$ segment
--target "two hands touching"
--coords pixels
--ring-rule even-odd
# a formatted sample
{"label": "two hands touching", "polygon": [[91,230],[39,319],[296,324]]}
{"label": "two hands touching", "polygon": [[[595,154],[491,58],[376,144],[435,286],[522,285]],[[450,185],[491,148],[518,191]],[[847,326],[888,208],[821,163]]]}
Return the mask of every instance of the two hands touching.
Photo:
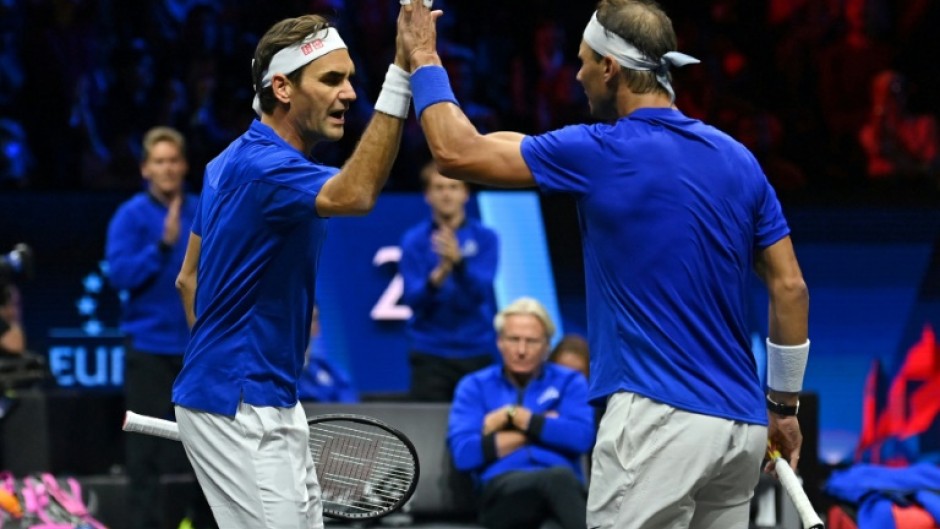
{"label": "two hands touching", "polygon": [[402,6],[397,23],[398,31],[396,38],[396,46],[395,65],[411,73],[421,66],[441,63],[436,51],[436,22],[443,14],[442,10],[431,10],[432,0],[399,0]]}
{"label": "two hands touching", "polygon": [[[482,432],[484,436],[494,434],[495,436],[496,452],[498,457],[504,457],[525,445],[528,441],[526,433],[529,427],[532,416],[532,411],[521,406],[507,405],[489,412],[484,418]],[[558,413],[553,410],[545,413],[546,418],[558,417]]]}

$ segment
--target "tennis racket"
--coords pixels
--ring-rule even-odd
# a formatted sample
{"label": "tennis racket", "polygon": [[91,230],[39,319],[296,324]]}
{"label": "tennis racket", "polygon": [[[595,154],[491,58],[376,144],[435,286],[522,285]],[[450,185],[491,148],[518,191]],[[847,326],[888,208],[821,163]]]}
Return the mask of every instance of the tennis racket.
{"label": "tennis racket", "polygon": [[[368,520],[382,517],[399,509],[414,493],[420,474],[419,462],[414,445],[404,434],[388,425],[371,417],[349,414],[329,414],[316,416],[308,420],[310,430],[308,443],[314,460],[321,491],[324,516],[344,520]],[[142,415],[127,410],[122,430],[179,440],[178,426],[175,422]]]}
{"label": "tennis racket", "polygon": [[801,519],[803,528],[806,529],[825,529],[825,525],[820,518],[811,504],[798,478],[786,459],[782,457],[779,451],[768,448],[768,455],[775,463],[775,471],[780,482],[793,503]]}

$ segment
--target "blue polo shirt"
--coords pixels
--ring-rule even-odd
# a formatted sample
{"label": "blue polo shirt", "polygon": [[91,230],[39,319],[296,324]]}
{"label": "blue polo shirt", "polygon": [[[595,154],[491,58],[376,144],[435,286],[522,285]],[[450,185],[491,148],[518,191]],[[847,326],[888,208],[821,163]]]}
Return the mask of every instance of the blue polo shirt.
{"label": "blue polo shirt", "polygon": [[291,407],[298,401],[297,382],[303,367],[313,308],[318,260],[327,220],[318,216],[314,201],[324,182],[339,170],[312,162],[259,121],[254,121],[250,128],[207,165],[202,195],[192,231],[202,238],[195,303],[196,321],[184,359],[184,365],[173,389],[173,402],[184,407],[233,416],[240,401],[257,406]]}
{"label": "blue polo shirt", "polygon": [[543,192],[567,192],[576,198],[583,243],[589,340],[592,354],[590,398],[596,402],[617,391],[631,391],[679,409],[756,424],[767,424],[762,392],[746,326],[746,292],[755,250],[766,248],[790,233],[774,191],[753,156],[739,143],[718,130],[673,109],[641,108],[612,124],[578,125],[522,140],[522,155]]}

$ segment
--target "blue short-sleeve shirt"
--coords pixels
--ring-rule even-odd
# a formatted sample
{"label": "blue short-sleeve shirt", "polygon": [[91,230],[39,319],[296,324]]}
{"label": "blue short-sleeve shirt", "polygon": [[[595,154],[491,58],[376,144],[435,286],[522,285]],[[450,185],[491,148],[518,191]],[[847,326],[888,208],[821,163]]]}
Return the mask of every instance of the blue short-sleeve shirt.
{"label": "blue short-sleeve shirt", "polygon": [[683,410],[766,425],[766,410],[746,327],[746,291],[755,249],[764,249],[790,233],[774,191],[753,156],[739,143],[718,130],[673,109],[644,108],[613,123],[572,126],[522,140],[522,155],[543,192],[561,192],[576,196],[584,253],[591,361],[591,400],[598,401],[617,391],[632,391]]}
{"label": "blue short-sleeve shirt", "polygon": [[315,199],[324,183],[339,170],[314,163],[274,133],[271,128],[256,120],[248,130],[207,165],[203,190],[192,232],[201,237],[195,303],[196,321],[184,359],[184,366],[174,386],[173,400],[177,405],[233,416],[240,401],[259,406],[291,407],[298,401],[297,382],[303,368],[314,302],[316,272],[320,250],[326,233],[326,219],[316,214]]}

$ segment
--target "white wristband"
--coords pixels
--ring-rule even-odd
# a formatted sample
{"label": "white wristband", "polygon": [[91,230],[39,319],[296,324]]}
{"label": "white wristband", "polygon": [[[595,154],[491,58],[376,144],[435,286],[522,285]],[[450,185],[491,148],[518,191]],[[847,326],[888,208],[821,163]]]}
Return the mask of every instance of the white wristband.
{"label": "white wristband", "polygon": [[391,64],[387,72],[385,80],[383,84],[382,89],[374,106],[375,110],[401,119],[406,119],[409,113],[411,97],[412,95],[410,85],[410,74],[394,64]]}
{"label": "white wristband", "polygon": [[767,385],[769,389],[780,392],[795,393],[801,391],[810,344],[809,339],[802,345],[783,346],[772,343],[768,338],[766,342],[767,354]]}

